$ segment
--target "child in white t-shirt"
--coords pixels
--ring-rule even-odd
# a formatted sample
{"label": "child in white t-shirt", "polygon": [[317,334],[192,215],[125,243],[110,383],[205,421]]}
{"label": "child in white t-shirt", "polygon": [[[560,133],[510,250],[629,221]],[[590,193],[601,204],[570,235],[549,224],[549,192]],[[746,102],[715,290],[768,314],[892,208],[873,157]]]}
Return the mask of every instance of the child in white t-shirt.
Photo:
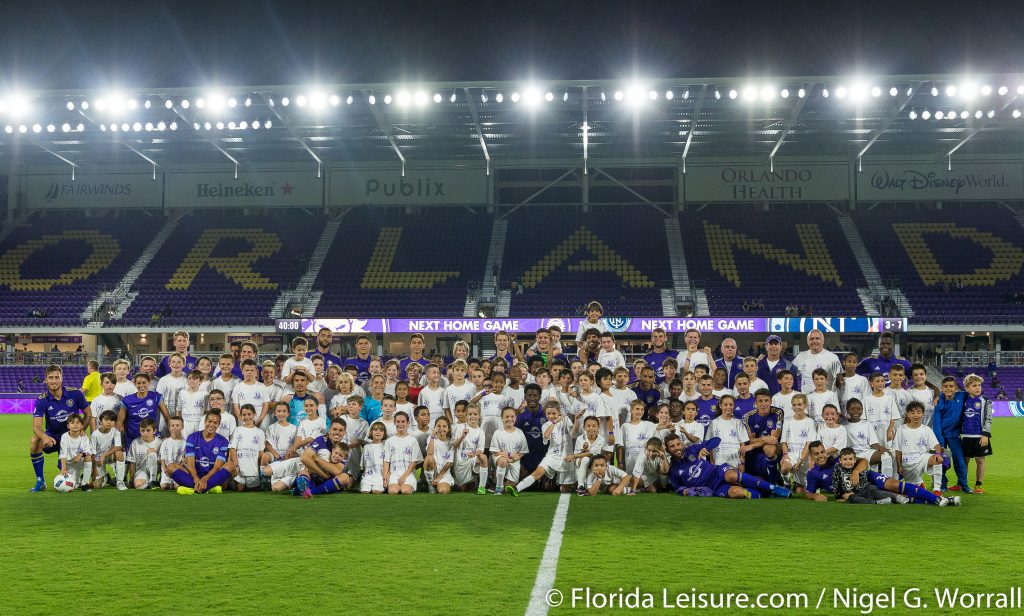
{"label": "child in white t-shirt", "polygon": [[161,490],[176,490],[177,486],[168,470],[170,464],[184,465],[185,452],[187,443],[183,434],[184,422],[181,417],[172,417],[169,422],[170,432],[169,437],[162,440],[159,451],[161,473],[160,484]]}
{"label": "child in white t-shirt", "polygon": [[496,479],[494,495],[502,495],[507,481],[511,486],[519,481],[520,469],[520,460],[530,451],[524,433],[515,426],[516,412],[512,407],[505,407],[501,413],[502,429],[495,431],[492,435],[489,448],[492,461],[496,469]]}
{"label": "child in white t-shirt", "polygon": [[829,389],[827,385],[828,375],[826,371],[821,368],[817,368],[812,373],[812,378],[814,385],[814,390],[806,395],[807,401],[807,415],[816,422],[820,426],[824,424],[821,413],[826,405],[832,405],[838,408],[839,401],[835,392]]}
{"label": "child in white t-shirt", "polygon": [[716,416],[707,427],[704,441],[717,437],[721,440],[719,444],[713,451],[715,464],[728,464],[742,472],[746,450],[745,445],[751,438],[744,422],[734,416],[735,404],[735,399],[732,395],[726,394],[718,402]]}
{"label": "child in white t-shirt", "polygon": [[122,436],[115,426],[117,416],[114,411],[109,409],[101,412],[97,420],[97,429],[92,432],[90,439],[94,454],[93,461],[94,488],[102,488],[107,479],[106,464],[113,464],[115,471],[114,475],[118,490],[127,490],[125,483],[125,466]]}
{"label": "child in white t-shirt", "polygon": [[[430,493],[449,494],[455,482],[452,472],[454,457],[451,435],[452,431],[450,422],[446,416],[435,421],[434,430],[427,443],[427,454],[424,459],[424,476]],[[461,401],[455,404],[458,412],[464,416],[468,403]]]}
{"label": "child in white t-shirt", "polygon": [[897,470],[906,482],[915,485],[921,484],[925,473],[931,474],[932,490],[941,490],[943,468],[942,449],[932,429],[923,425],[924,405],[917,401],[911,401],[906,408],[905,423],[899,427],[894,443]]}
{"label": "child in white t-shirt", "polygon": [[236,428],[229,445],[228,462],[235,471],[234,484],[236,491],[259,489],[261,485],[259,470],[259,464],[260,454],[265,450],[266,438],[265,433],[255,425],[256,413],[254,405],[246,403],[241,408],[241,425]]}
{"label": "child in white t-shirt", "polygon": [[601,348],[598,354],[597,362],[600,366],[612,371],[620,367],[625,368],[626,364],[624,357],[620,351],[616,349],[614,335],[610,332],[605,332],[601,334]]}
{"label": "child in white t-shirt", "polygon": [[296,366],[302,366],[306,368],[307,372],[311,375],[315,375],[315,368],[312,362],[306,355],[308,348],[308,341],[302,336],[294,338],[291,345],[294,356],[286,360],[281,372],[281,378],[286,381]]}
{"label": "child in white t-shirt", "polygon": [[801,392],[792,397],[793,416],[783,421],[783,427],[780,441],[782,446],[783,458],[780,469],[784,477],[791,477],[798,493],[802,493],[807,483],[806,478],[809,460],[807,443],[817,440],[817,431],[816,422],[806,414],[807,408],[807,396]]}

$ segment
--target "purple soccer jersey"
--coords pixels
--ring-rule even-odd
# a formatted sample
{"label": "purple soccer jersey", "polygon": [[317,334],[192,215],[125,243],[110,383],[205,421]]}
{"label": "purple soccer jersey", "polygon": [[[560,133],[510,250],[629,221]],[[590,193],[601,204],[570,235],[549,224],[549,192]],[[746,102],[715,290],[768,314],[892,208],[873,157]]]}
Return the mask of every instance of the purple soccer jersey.
{"label": "purple soccer jersey", "polygon": [[90,406],[83,393],[77,390],[67,390],[62,387],[59,398],[54,398],[48,390],[39,396],[35,402],[33,416],[44,418],[45,431],[59,441],[60,437],[68,431],[66,423],[70,416],[80,414]]}
{"label": "purple soccer jersey", "polygon": [[194,459],[196,472],[201,478],[213,469],[217,461],[226,462],[229,446],[228,440],[220,434],[215,434],[212,439],[206,440],[203,432],[195,432],[186,439],[185,457]]}
{"label": "purple soccer jersey", "polygon": [[153,391],[148,391],[145,397],[139,398],[137,394],[132,394],[122,399],[122,404],[126,409],[126,418],[124,426],[124,442],[130,443],[140,435],[140,425],[141,421],[148,418],[159,424],[160,413],[159,408],[163,395]]}

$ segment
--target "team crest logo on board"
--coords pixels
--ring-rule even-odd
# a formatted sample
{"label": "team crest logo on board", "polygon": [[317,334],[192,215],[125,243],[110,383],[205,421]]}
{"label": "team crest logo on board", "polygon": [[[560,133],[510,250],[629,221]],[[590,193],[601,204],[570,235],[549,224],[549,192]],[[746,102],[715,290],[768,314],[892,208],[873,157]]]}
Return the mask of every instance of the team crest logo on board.
{"label": "team crest logo on board", "polygon": [[563,332],[569,331],[566,323],[563,319],[555,318],[549,318],[544,320],[544,327],[549,328],[553,326],[556,326]]}
{"label": "team crest logo on board", "polygon": [[621,333],[627,331],[631,323],[632,319],[624,317],[609,317],[604,319],[609,330],[614,333]]}

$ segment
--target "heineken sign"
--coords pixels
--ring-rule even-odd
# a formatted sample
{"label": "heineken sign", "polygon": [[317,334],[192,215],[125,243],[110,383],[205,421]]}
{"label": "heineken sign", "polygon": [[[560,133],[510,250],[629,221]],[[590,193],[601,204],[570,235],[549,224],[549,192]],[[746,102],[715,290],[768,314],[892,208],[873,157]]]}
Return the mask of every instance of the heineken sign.
{"label": "heineken sign", "polygon": [[166,201],[168,207],[238,207],[291,206],[318,207],[322,205],[323,195],[322,181],[312,171],[239,171],[237,180],[232,172],[171,172],[167,174],[167,186]]}

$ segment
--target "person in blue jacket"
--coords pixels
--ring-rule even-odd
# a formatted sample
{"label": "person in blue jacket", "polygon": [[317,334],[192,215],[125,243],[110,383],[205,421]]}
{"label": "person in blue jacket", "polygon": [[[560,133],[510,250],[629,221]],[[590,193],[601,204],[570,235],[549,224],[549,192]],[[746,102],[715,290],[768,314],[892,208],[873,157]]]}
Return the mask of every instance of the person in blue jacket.
{"label": "person in blue jacket", "polygon": [[[957,480],[957,485],[951,490],[972,493],[967,480],[967,470],[960,438],[964,404],[967,398],[967,393],[959,390],[955,377],[947,376],[941,382],[941,392],[936,403],[932,421],[932,428],[938,441],[950,455]],[[946,491],[948,483],[945,473],[943,473],[941,490]]]}

